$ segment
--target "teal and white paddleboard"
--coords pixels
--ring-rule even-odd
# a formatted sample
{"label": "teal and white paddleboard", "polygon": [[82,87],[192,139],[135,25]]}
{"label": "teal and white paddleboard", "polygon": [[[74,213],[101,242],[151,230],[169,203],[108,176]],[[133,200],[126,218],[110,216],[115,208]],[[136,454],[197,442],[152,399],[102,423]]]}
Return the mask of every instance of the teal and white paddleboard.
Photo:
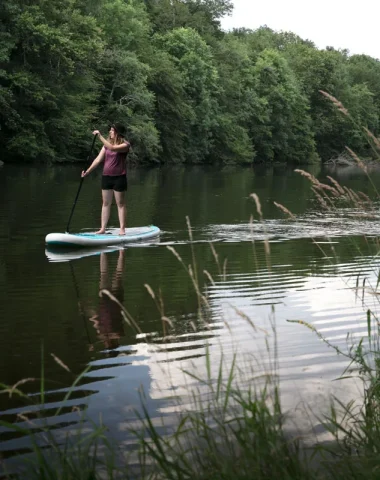
{"label": "teal and white paddleboard", "polygon": [[87,247],[102,246],[119,245],[147,240],[156,237],[160,234],[160,230],[158,227],[151,225],[152,226],[128,228],[127,227],[125,235],[120,235],[112,232],[117,232],[117,228],[105,234],[97,234],[88,232],[78,233],[50,233],[45,238],[45,242],[47,246],[78,247]]}

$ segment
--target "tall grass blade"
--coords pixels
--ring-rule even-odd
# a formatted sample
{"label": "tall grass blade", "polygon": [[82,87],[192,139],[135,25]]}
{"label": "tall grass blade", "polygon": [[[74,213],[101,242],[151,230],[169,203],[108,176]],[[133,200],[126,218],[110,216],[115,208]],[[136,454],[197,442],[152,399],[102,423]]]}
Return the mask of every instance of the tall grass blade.
{"label": "tall grass blade", "polygon": [[367,311],[367,322],[368,336],[370,344],[371,344],[371,311],[369,308]]}
{"label": "tall grass blade", "polygon": [[224,411],[224,416],[226,413],[228,404],[231,394],[232,383],[234,379],[235,368],[236,356],[236,352],[233,357],[233,359],[230,370],[228,380],[226,387],[226,391],[224,393],[225,397],[223,409]]}
{"label": "tall grass blade", "polygon": [[42,405],[45,403],[45,390],[44,371],[44,344],[42,340],[41,342],[41,369],[40,388],[40,401]]}
{"label": "tall grass blade", "polygon": [[56,416],[60,415],[61,412],[64,407],[64,405],[66,402],[70,397],[75,388],[90,369],[89,365],[75,380],[69,389],[61,403],[61,406],[56,410],[55,415]]}

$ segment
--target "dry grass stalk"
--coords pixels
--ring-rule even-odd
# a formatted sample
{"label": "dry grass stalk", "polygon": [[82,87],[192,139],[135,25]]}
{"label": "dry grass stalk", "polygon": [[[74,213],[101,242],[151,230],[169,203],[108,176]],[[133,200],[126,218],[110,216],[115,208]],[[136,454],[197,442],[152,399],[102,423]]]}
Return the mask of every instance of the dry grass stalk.
{"label": "dry grass stalk", "polygon": [[330,210],[330,207],[325,200],[315,188],[316,187],[312,187],[312,192],[313,190],[314,194],[321,205],[324,209],[329,210]]}
{"label": "dry grass stalk", "polygon": [[356,204],[356,200],[352,190],[345,186],[344,188],[348,195],[348,196],[353,203]]}
{"label": "dry grass stalk", "polygon": [[317,184],[319,185],[315,185],[315,188],[322,190],[326,190],[332,193],[335,197],[339,197],[340,195],[340,193],[333,187],[329,185],[322,183]]}
{"label": "dry grass stalk", "polygon": [[196,279],[192,268],[190,264],[188,267],[188,269],[189,275],[192,281],[194,289],[198,297],[201,301],[201,303],[203,302],[206,307],[209,308],[209,303],[207,299],[201,292],[198,284]]}
{"label": "dry grass stalk", "polygon": [[345,195],[345,192],[341,185],[333,178],[329,176],[327,176],[327,177],[333,185],[334,185],[341,195]]}
{"label": "dry grass stalk", "polygon": [[326,203],[326,205],[329,205],[329,210],[331,206],[331,208],[335,208],[335,205],[333,200],[322,187],[323,184],[319,184],[321,185],[316,185],[313,187],[312,188],[314,192],[317,192],[319,190],[321,196],[324,200]]}
{"label": "dry grass stalk", "polygon": [[22,413],[18,413],[17,416],[17,418],[33,426],[35,426],[35,422],[34,424],[26,415]]}
{"label": "dry grass stalk", "polygon": [[266,240],[265,238],[264,243],[264,250],[267,257],[271,256],[270,255],[270,244],[267,238]]}
{"label": "dry grass stalk", "polygon": [[274,205],[295,221],[296,218],[286,207],[281,204],[278,203],[274,201]]}
{"label": "dry grass stalk", "polygon": [[364,130],[368,136],[374,143],[377,149],[380,150],[380,142],[378,138],[371,132],[370,131],[368,128],[364,127],[363,126]]}
{"label": "dry grass stalk", "polygon": [[106,289],[102,289],[99,293],[99,296],[107,295],[110,299],[114,301],[120,308],[121,313],[126,323],[135,328],[138,333],[143,333],[140,327],[126,309],[121,303],[111,292]]}
{"label": "dry grass stalk", "polygon": [[211,275],[207,270],[203,270],[203,272],[213,286],[215,286],[215,283]]}
{"label": "dry grass stalk", "polygon": [[56,363],[64,369],[70,373],[71,373],[71,371],[67,365],[60,359],[55,355],[52,353],[50,354]]}
{"label": "dry grass stalk", "polygon": [[14,392],[20,392],[18,389],[19,386],[29,382],[36,381],[36,379],[34,378],[27,378],[20,380],[13,385],[13,386],[8,389],[2,390],[1,393],[9,393],[9,397],[11,398]]}
{"label": "dry grass stalk", "polygon": [[359,196],[354,190],[350,189],[350,191],[352,195],[353,199],[354,197],[355,202],[360,203],[358,204],[363,205],[363,203],[360,197]]}
{"label": "dry grass stalk", "polygon": [[155,300],[155,295],[152,289],[149,284],[144,284],[144,288],[145,287],[152,298],[153,299]]}
{"label": "dry grass stalk", "polygon": [[297,173],[299,173],[303,176],[307,178],[315,185],[319,185],[320,183],[313,175],[303,170],[299,169],[298,169],[293,170]]}
{"label": "dry grass stalk", "polygon": [[319,90],[319,92],[333,103],[338,110],[342,113],[347,116],[349,116],[349,112],[348,111],[343,105],[340,101],[339,101],[333,96],[322,90]]}
{"label": "dry grass stalk", "polygon": [[360,191],[358,191],[357,194],[366,202],[372,205],[372,200],[364,193]]}
{"label": "dry grass stalk", "polygon": [[121,312],[124,320],[127,324],[128,326],[133,327],[133,326],[130,320],[124,312]]}
{"label": "dry grass stalk", "polygon": [[262,332],[266,335],[269,335],[268,331],[260,327],[257,327],[248,315],[246,314],[241,310],[231,304],[228,305],[234,310],[236,314],[246,321],[252,328],[256,333],[256,331],[260,331]]}
{"label": "dry grass stalk", "polygon": [[[258,195],[255,193],[250,194],[250,196],[254,199],[256,206],[257,211],[259,215],[261,223],[263,221],[263,217],[261,205]],[[269,270],[271,269],[270,260],[270,245],[268,239],[263,240],[264,246],[264,250],[266,255],[268,268]],[[253,235],[253,216],[251,215],[250,223],[252,235]],[[264,226],[265,231],[265,227],[265,223]],[[225,276],[225,271],[224,274]]]}
{"label": "dry grass stalk", "polygon": [[367,168],[362,161],[355,153],[355,152],[350,149],[350,148],[346,146],[346,149],[354,160],[355,160],[359,167],[366,173],[367,173]]}
{"label": "dry grass stalk", "polygon": [[171,320],[167,317],[166,316],[162,316],[161,319],[164,322],[168,323],[171,328],[173,328],[173,324]]}
{"label": "dry grass stalk", "polygon": [[[203,303],[209,309],[209,304],[207,299],[201,292],[199,288],[197,275],[194,269],[191,265],[186,266],[181,257],[175,249],[171,246],[167,246],[167,249],[172,252],[177,259],[183,266],[188,273],[193,284],[194,289],[200,302],[199,306]],[[210,246],[214,257],[220,271],[218,256],[213,245],[210,242]],[[187,224],[191,241],[192,241],[192,235],[190,222],[189,217],[186,217]],[[153,292],[147,284],[145,286],[152,297],[157,302]],[[163,316],[163,307],[162,296],[161,299],[161,309],[159,308]],[[194,253],[193,258],[195,266]]]}
{"label": "dry grass stalk", "polygon": [[125,311],[125,309],[121,311],[122,316],[125,322],[131,326],[133,328],[139,333],[143,333],[143,332],[139,326],[129,313]]}
{"label": "dry grass stalk", "polygon": [[220,270],[219,257],[215,249],[214,245],[210,242],[209,244],[216,264],[218,266],[219,272]]}
{"label": "dry grass stalk", "polygon": [[186,217],[186,221],[188,229],[190,241],[192,242],[193,240],[192,231],[189,217],[187,215]]}
{"label": "dry grass stalk", "polygon": [[164,304],[161,288],[159,288],[159,298],[160,312],[162,312],[161,315],[163,315],[164,309]]}
{"label": "dry grass stalk", "polygon": [[254,193],[250,194],[250,196],[254,199],[256,206],[256,208],[261,220],[262,220],[263,216],[262,212],[261,205],[258,195]]}
{"label": "dry grass stalk", "polygon": [[223,263],[223,278],[224,282],[226,280],[227,264],[228,260],[227,262],[227,258],[226,258]]}
{"label": "dry grass stalk", "polygon": [[229,323],[227,320],[223,320],[223,323],[224,325],[227,329],[229,334],[232,335],[233,335],[233,332]]}
{"label": "dry grass stalk", "polygon": [[169,246],[165,247],[174,254],[173,255],[178,259],[179,262],[183,264],[183,263],[182,259],[178,253],[173,247]]}
{"label": "dry grass stalk", "polygon": [[[363,209],[368,209],[366,210],[373,208],[373,203],[369,197],[367,195],[360,191],[356,192],[354,190],[350,189],[350,191],[352,195],[355,200],[355,204],[359,204]],[[371,218],[370,214],[363,214],[362,216],[369,218]],[[372,217],[373,218],[377,218],[377,215],[373,216]]]}

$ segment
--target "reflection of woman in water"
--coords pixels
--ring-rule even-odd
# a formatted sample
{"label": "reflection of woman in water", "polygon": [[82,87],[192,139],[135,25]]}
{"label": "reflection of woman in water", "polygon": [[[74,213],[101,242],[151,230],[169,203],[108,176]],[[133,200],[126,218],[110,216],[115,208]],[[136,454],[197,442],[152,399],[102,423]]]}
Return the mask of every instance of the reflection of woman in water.
{"label": "reflection of woman in water", "polygon": [[106,289],[121,303],[123,302],[124,294],[122,279],[124,264],[125,250],[120,248],[116,269],[111,283],[108,274],[108,258],[106,253],[100,253],[100,301],[98,313],[92,316],[89,320],[93,323],[99,338],[104,344],[107,349],[116,349],[120,344],[120,337],[124,336],[123,324],[124,320],[121,311],[121,307],[106,294],[101,290]]}

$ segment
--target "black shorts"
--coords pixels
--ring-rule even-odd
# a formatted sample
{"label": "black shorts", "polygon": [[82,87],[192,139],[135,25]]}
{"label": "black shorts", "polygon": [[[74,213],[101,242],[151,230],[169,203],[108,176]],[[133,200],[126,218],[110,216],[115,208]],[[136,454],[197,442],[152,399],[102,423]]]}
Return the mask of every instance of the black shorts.
{"label": "black shorts", "polygon": [[127,179],[126,175],[112,176],[103,175],[101,184],[102,190],[113,190],[118,192],[122,192],[127,191]]}

